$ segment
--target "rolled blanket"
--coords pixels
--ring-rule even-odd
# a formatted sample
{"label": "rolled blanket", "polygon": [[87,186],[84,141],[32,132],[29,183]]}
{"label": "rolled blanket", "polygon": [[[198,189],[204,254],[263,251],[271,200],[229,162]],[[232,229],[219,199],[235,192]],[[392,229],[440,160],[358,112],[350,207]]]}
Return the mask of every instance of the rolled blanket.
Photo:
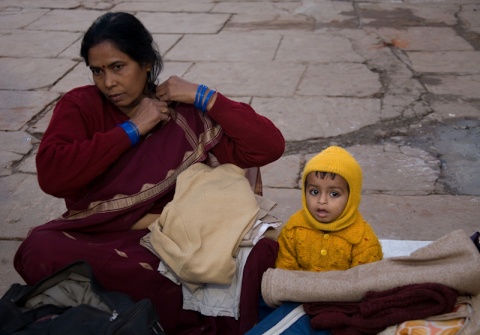
{"label": "rolled blanket", "polygon": [[302,303],[311,302],[330,302],[337,301],[342,302],[360,301],[368,291],[382,291],[406,285],[434,282],[445,285],[462,293],[474,295],[480,294],[480,254],[470,238],[463,230],[456,230],[406,256],[387,258],[377,262],[357,266],[348,270],[320,272],[296,271],[280,269],[268,269],[264,274],[262,280],[262,295],[266,303],[270,306],[278,306],[284,301],[289,301]]}
{"label": "rolled blanket", "polygon": [[334,303],[321,302],[304,304],[304,309],[306,313],[312,316],[311,323],[312,328],[319,329],[332,329],[334,335],[347,334],[376,334],[388,327],[409,320],[422,319],[432,316],[452,312],[458,295],[456,291],[444,285],[435,283],[426,283],[407,285],[380,292],[369,291],[360,302]]}

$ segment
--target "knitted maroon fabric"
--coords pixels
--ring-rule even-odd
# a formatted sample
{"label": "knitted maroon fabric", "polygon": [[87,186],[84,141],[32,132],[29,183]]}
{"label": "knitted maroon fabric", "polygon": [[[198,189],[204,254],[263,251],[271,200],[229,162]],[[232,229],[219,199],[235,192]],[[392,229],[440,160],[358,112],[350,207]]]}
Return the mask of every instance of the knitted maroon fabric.
{"label": "knitted maroon fabric", "polygon": [[311,326],[315,329],[331,329],[334,335],[345,335],[376,334],[388,327],[409,320],[423,319],[432,316],[451,312],[455,305],[458,293],[454,290],[444,285],[435,283],[426,283],[407,285],[380,292],[369,291],[360,302],[328,302],[308,303],[304,304],[305,312],[312,317]]}

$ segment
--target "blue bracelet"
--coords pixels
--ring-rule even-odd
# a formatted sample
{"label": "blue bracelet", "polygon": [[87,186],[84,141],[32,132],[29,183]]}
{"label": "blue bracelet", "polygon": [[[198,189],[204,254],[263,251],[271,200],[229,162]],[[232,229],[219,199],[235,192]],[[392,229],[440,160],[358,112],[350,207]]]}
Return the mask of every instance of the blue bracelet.
{"label": "blue bracelet", "polygon": [[211,98],[216,91],[212,89],[207,95],[204,101],[201,109],[204,114],[207,110],[208,103]]}
{"label": "blue bracelet", "polygon": [[202,91],[203,84],[200,84],[197,88],[196,94],[195,96],[194,105],[195,107],[198,106],[199,99],[200,93],[201,89]]}
{"label": "blue bracelet", "polygon": [[132,146],[136,145],[139,141],[140,139],[140,135],[139,131],[137,127],[134,123],[130,121],[127,121],[119,125],[126,133],[128,136],[131,142]]}
{"label": "blue bracelet", "polygon": [[194,105],[196,108],[201,109],[202,105],[202,101],[204,100],[204,94],[206,91],[208,87],[202,84],[200,84],[197,89]]}

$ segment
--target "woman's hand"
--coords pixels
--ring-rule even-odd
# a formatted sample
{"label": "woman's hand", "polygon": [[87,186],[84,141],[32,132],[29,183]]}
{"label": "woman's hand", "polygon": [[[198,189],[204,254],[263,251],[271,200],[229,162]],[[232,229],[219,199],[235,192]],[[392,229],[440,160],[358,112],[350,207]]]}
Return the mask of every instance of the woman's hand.
{"label": "woman's hand", "polygon": [[[190,82],[184,79],[177,76],[171,76],[171,77],[159,85],[157,86],[156,95],[159,100],[163,101],[168,103],[172,101],[185,103],[190,104],[194,104],[197,90],[200,84]],[[209,110],[213,105],[216,99],[216,94],[214,94],[209,101],[206,109]],[[205,97],[211,89],[207,89],[207,90],[204,94]]]}
{"label": "woman's hand", "polygon": [[168,104],[155,98],[151,98],[145,97],[141,101],[135,108],[133,112],[133,117],[129,120],[134,123],[137,127],[139,131],[141,136],[145,135],[153,128],[159,123],[165,121],[169,119],[171,110],[168,108]]}
{"label": "woman's hand", "polygon": [[196,92],[199,85],[195,83],[190,82],[184,79],[177,76],[172,76],[158,86],[157,85],[156,94],[157,98],[161,101],[167,102],[175,101],[189,104],[193,104],[195,99]]}

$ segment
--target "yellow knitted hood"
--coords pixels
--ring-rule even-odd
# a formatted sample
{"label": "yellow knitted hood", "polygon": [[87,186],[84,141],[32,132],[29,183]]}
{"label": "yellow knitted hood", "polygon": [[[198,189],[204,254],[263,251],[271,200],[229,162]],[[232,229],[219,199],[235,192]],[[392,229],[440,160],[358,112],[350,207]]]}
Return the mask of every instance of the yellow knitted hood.
{"label": "yellow knitted hood", "polygon": [[[345,228],[354,223],[359,214],[358,209],[361,201],[362,179],[362,171],[360,166],[350,153],[341,147],[335,146],[330,146],[315,156],[307,163],[303,172],[302,181],[302,199],[303,211],[306,219],[311,225],[317,229],[325,231],[337,231]],[[311,215],[306,206],[306,199],[305,186],[306,178],[309,173],[314,171],[329,172],[342,176],[347,182],[349,186],[349,199],[343,212],[338,219],[330,223],[325,224],[318,221]]]}

